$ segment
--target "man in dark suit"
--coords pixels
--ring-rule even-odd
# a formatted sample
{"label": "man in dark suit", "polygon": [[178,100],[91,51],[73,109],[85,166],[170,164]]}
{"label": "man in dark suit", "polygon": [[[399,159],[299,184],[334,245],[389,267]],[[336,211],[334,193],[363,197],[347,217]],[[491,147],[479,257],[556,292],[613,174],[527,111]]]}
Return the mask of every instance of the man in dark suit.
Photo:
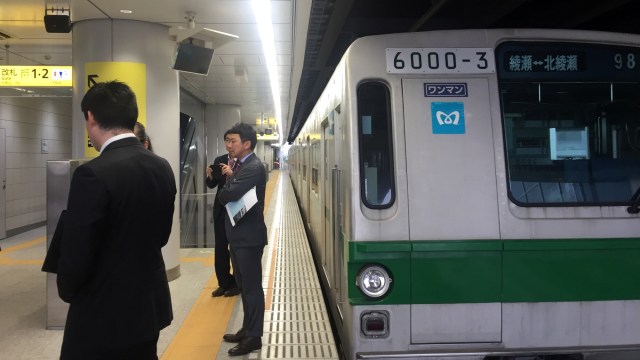
{"label": "man in dark suit", "polygon": [[214,264],[215,271],[219,287],[211,293],[213,297],[224,296],[226,297],[238,295],[239,293],[235,278],[231,273],[229,245],[226,234],[225,227],[225,220],[226,212],[224,207],[219,200],[220,189],[225,185],[227,178],[233,174],[233,170],[237,164],[237,160],[230,151],[230,142],[227,141],[227,132],[224,135],[226,149],[228,154],[223,155],[216,158],[211,166],[207,167],[206,185],[210,188],[218,188],[214,201],[213,208],[215,243],[214,247],[215,251]]}
{"label": "man in dark suit", "polygon": [[135,95],[126,84],[115,81],[95,84],[86,93],[81,103],[88,135],[99,156],[76,169],[72,178],[61,243],[57,282],[59,296],[70,305],[65,327],[60,360],[157,359],[156,351],[159,331],[170,324],[173,318],[170,293],[161,249],[168,241],[172,226],[176,186],[173,171],[166,160],[145,149],[132,132],[139,113]]}
{"label": "man in dark suit", "polygon": [[240,163],[220,192],[219,199],[223,205],[233,201],[239,200],[250,190],[255,187],[257,202],[233,226],[228,215],[225,217],[225,227],[230,247],[232,262],[236,279],[240,289],[244,315],[242,328],[234,334],[225,334],[223,340],[239,344],[228,351],[230,356],[243,355],[261,348],[262,342],[265,303],[262,285],[262,268],[261,261],[264,247],[267,243],[267,230],[264,220],[264,203],[266,183],[266,171],[261,161],[253,152],[257,142],[257,136],[255,130],[248,124],[240,123],[233,126],[227,133],[232,154],[239,159]]}

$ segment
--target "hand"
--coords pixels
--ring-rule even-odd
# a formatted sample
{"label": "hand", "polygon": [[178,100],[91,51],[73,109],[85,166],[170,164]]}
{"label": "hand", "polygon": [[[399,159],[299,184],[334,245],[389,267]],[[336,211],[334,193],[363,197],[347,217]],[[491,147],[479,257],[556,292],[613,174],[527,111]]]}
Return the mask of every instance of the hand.
{"label": "hand", "polygon": [[221,163],[221,170],[223,175],[229,176],[233,175],[233,172],[231,168],[228,164]]}
{"label": "hand", "polygon": [[207,166],[206,169],[206,174],[208,178],[212,178],[212,173],[213,169],[209,166]]}

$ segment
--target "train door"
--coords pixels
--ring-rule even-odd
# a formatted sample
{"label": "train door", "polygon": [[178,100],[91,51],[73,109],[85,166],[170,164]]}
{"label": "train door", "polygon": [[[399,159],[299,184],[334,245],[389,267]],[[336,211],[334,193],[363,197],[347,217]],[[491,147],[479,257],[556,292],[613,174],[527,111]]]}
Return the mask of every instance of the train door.
{"label": "train door", "polygon": [[501,341],[501,254],[500,249],[496,178],[489,81],[485,78],[429,79],[402,79],[407,162],[410,238],[413,244],[411,263],[411,343],[460,343]]}
{"label": "train door", "polygon": [[332,182],[333,176],[334,152],[334,142],[333,137],[330,131],[329,118],[323,120],[322,127],[322,197],[321,204],[324,227],[324,238],[322,242],[323,246],[322,252],[323,256],[322,261],[322,267],[329,287],[334,288],[333,266],[334,242],[333,219]]}
{"label": "train door", "polygon": [[310,209],[311,187],[311,180],[310,176],[311,168],[311,159],[310,138],[311,137],[307,136],[303,148],[304,157],[303,162],[303,196],[305,215],[305,219],[307,223],[307,227],[311,230],[312,226]]}
{"label": "train door", "polygon": [[5,206],[6,198],[6,150],[5,146],[6,142],[6,131],[4,128],[0,128],[0,239],[4,239],[6,236],[6,210]]}
{"label": "train door", "polygon": [[342,235],[341,227],[343,223],[343,205],[341,195],[341,171],[340,167],[341,161],[341,147],[339,139],[341,138],[341,123],[340,106],[338,105],[330,114],[327,132],[330,137],[330,152],[327,164],[328,177],[326,181],[330,186],[331,191],[327,193],[327,197],[330,198],[330,205],[328,209],[327,219],[330,219],[330,225],[327,226],[327,231],[331,240],[333,285],[337,310],[340,317],[342,320],[342,288],[344,280],[346,276],[344,273],[344,238]]}
{"label": "train door", "polygon": [[[313,242],[318,243],[323,240],[324,236],[322,235],[323,227],[321,224],[322,220],[321,196],[319,187],[320,181],[321,154],[320,153],[321,143],[320,139],[314,139],[310,145],[310,179],[309,206],[309,227],[311,236],[313,236]],[[319,247],[323,247],[320,243]]]}

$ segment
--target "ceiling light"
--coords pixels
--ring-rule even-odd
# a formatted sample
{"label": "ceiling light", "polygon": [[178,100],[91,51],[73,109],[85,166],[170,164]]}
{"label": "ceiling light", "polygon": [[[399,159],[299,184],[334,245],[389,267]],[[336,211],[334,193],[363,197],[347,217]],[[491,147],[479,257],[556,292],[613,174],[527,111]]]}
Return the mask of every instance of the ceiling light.
{"label": "ceiling light", "polygon": [[133,12],[132,10],[126,9],[121,9],[120,12],[124,14],[132,14]]}
{"label": "ceiling light", "polygon": [[271,21],[271,9],[269,0],[252,0],[253,11],[258,24],[258,28],[267,65],[275,110],[276,123],[281,127],[281,106],[279,81],[273,28]]}

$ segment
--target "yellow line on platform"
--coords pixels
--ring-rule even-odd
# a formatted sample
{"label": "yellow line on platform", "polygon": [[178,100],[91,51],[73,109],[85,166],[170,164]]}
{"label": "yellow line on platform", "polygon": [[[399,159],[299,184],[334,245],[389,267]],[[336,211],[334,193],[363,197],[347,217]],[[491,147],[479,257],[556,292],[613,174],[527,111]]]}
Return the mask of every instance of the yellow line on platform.
{"label": "yellow line on platform", "polygon": [[220,347],[222,337],[225,332],[227,324],[231,316],[237,297],[218,297],[214,298],[210,295],[217,281],[215,275],[210,278],[202,292],[182,325],[164,353],[161,359],[166,360],[172,359],[179,360],[183,360],[187,359],[192,360],[210,360],[215,359]]}
{"label": "yellow line on platform", "polygon": [[44,259],[29,259],[25,260],[19,259],[14,259],[9,256],[7,256],[13,252],[21,250],[35,246],[43,244],[46,240],[46,236],[42,236],[23,243],[8,247],[4,248],[0,252],[0,265],[42,265]]}
{"label": "yellow line on platform", "polygon": [[273,293],[273,285],[274,281],[277,262],[277,242],[279,238],[279,229],[275,229],[274,234],[274,238],[270,240],[274,243],[272,247],[274,249],[271,255],[271,263],[269,276],[269,280],[266,295],[265,306],[265,310],[267,311],[271,310],[272,301]]}
{"label": "yellow line on platform", "polygon": [[[221,343],[236,302],[241,297],[211,297],[211,293],[216,286],[217,280],[214,272],[212,276],[208,281],[185,320],[162,356],[160,360],[210,360],[215,359],[219,351]],[[269,207],[269,204],[280,173],[279,171],[272,171],[265,192],[265,213]],[[208,261],[204,258],[184,258],[180,261]]]}
{"label": "yellow line on platform", "polygon": [[190,263],[201,262],[203,266],[210,267],[214,266],[214,257],[215,256],[211,255],[207,257],[181,257],[180,260],[182,262],[188,262]]}

